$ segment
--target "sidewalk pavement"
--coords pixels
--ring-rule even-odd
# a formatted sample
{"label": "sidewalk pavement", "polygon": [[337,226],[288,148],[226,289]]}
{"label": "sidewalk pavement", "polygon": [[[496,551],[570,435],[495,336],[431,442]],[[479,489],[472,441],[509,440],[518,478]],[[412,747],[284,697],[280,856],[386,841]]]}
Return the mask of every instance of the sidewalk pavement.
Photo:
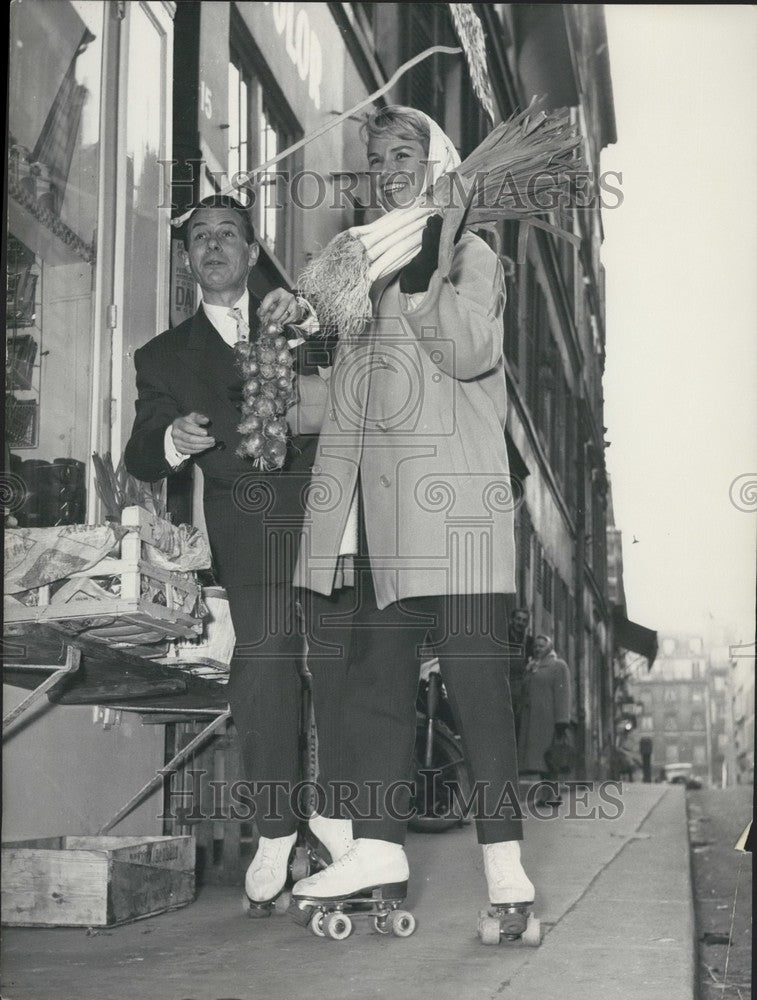
{"label": "sidewalk pavement", "polygon": [[472,825],[439,834],[409,834],[411,881],[407,906],[417,917],[418,930],[407,940],[370,933],[368,921],[358,921],[354,935],[342,942],[318,938],[283,915],[254,921],[242,916],[240,890],[227,887],[202,889],[194,903],[184,909],[89,936],[85,930],[4,929],[2,1000],[290,1000],[322,996],[334,1000],[407,996],[424,1000],[499,1000],[503,997],[579,1000],[692,1000],[695,995],[695,940],[685,798],[683,786],[623,784],[623,814],[615,819],[568,818],[601,804],[596,791],[572,809],[566,792],[559,819],[527,818],[523,862],[538,890],[535,911],[542,921],[544,937],[541,947],[481,945],[476,933],[477,913],[486,903],[483,863]]}

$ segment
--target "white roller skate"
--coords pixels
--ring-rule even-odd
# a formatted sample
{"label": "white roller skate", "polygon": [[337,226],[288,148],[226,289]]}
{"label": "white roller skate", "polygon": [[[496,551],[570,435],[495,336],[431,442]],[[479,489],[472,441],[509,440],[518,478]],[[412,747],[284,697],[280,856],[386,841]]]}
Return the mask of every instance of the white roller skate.
{"label": "white roller skate", "polygon": [[268,917],[276,907],[284,911],[289,902],[288,896],[283,896],[289,870],[289,863],[298,834],[294,833],[285,837],[275,838],[260,837],[256,854],[247,871],[245,879],[245,898],[243,902],[244,911],[251,917]]}
{"label": "white roller skate", "polygon": [[292,891],[292,915],[299,924],[308,923],[314,934],[339,939],[347,938],[353,931],[353,916],[372,918],[374,929],[381,933],[391,933],[404,938],[414,932],[416,923],[412,914],[399,908],[406,897],[409,869],[406,855],[401,845],[381,840],[359,838],[335,863],[296,884]]}
{"label": "white roller skate", "polygon": [[[314,867],[324,867],[339,860],[351,847],[354,842],[352,835],[352,820],[327,818],[315,813],[308,819],[308,831]],[[328,858],[323,858],[323,853],[319,848],[321,844],[328,853]]]}
{"label": "white roller skate", "polygon": [[535,896],[534,886],[526,874],[521,863],[520,842],[515,840],[492,844],[482,845],[490,905],[489,909],[479,911],[478,932],[483,944],[497,944],[502,940],[536,947],[541,943],[540,921],[533,915],[532,909]]}

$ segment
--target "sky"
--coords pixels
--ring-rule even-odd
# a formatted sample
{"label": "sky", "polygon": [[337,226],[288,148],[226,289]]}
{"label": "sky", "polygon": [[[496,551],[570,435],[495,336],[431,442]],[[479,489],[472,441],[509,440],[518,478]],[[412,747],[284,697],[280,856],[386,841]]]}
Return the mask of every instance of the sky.
{"label": "sky", "polygon": [[692,631],[705,636],[725,632],[744,643],[754,638],[755,546],[757,523],[757,109],[757,6],[605,5],[618,141],[602,153],[601,169],[622,171],[623,205],[603,213],[605,237],[607,356],[605,382],[608,469],[611,475],[616,525],[623,531],[624,577],[629,618],[660,632]]}

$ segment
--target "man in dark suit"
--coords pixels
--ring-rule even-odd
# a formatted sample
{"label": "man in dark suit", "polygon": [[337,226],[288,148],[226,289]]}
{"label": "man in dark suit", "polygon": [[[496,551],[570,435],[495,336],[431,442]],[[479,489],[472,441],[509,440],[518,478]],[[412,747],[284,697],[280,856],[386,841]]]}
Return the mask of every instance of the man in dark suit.
{"label": "man in dark suit", "polygon": [[[247,780],[256,782],[255,806],[260,845],[245,878],[248,898],[264,910],[283,889],[290,855],[298,830],[287,791],[300,780],[299,719],[301,696],[299,668],[304,644],[293,609],[291,581],[303,517],[304,492],[310,476],[319,423],[309,424],[311,408],[320,416],[326,387],[313,364],[308,370],[303,347],[296,358],[298,401],[286,415],[293,436],[284,469],[274,474],[255,470],[250,460],[237,457],[243,383],[233,348],[237,340],[256,339],[262,326],[271,323],[289,327],[316,322],[308,303],[281,287],[268,293],[259,305],[252,299],[246,283],[260,252],[248,214],[240,203],[223,195],[202,200],[184,224],[184,251],[189,268],[201,288],[203,300],[195,316],[164,332],[135,352],[138,394],[135,423],[124,455],[127,469],[140,480],[157,481],[194,460],[204,475],[204,513],[216,573],[227,592],[237,645],[231,665],[228,692]],[[315,817],[310,825],[335,859],[349,845],[349,822]]]}
{"label": "man in dark suit", "polygon": [[534,638],[528,631],[530,616],[528,609],[524,608],[516,608],[512,611],[508,633],[508,640],[510,647],[508,657],[509,677],[516,731],[519,732],[522,713],[522,690],[526,667],[534,654]]}

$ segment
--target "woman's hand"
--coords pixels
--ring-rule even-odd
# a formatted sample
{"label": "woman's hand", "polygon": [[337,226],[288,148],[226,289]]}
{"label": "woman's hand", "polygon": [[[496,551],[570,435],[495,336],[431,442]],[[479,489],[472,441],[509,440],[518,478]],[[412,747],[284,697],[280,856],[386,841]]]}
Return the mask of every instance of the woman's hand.
{"label": "woman's hand", "polygon": [[407,294],[421,293],[427,290],[431,277],[438,266],[440,237],[442,230],[442,218],[438,215],[434,215],[429,218],[423,231],[421,248],[417,255],[400,271],[399,282],[400,292]]}

